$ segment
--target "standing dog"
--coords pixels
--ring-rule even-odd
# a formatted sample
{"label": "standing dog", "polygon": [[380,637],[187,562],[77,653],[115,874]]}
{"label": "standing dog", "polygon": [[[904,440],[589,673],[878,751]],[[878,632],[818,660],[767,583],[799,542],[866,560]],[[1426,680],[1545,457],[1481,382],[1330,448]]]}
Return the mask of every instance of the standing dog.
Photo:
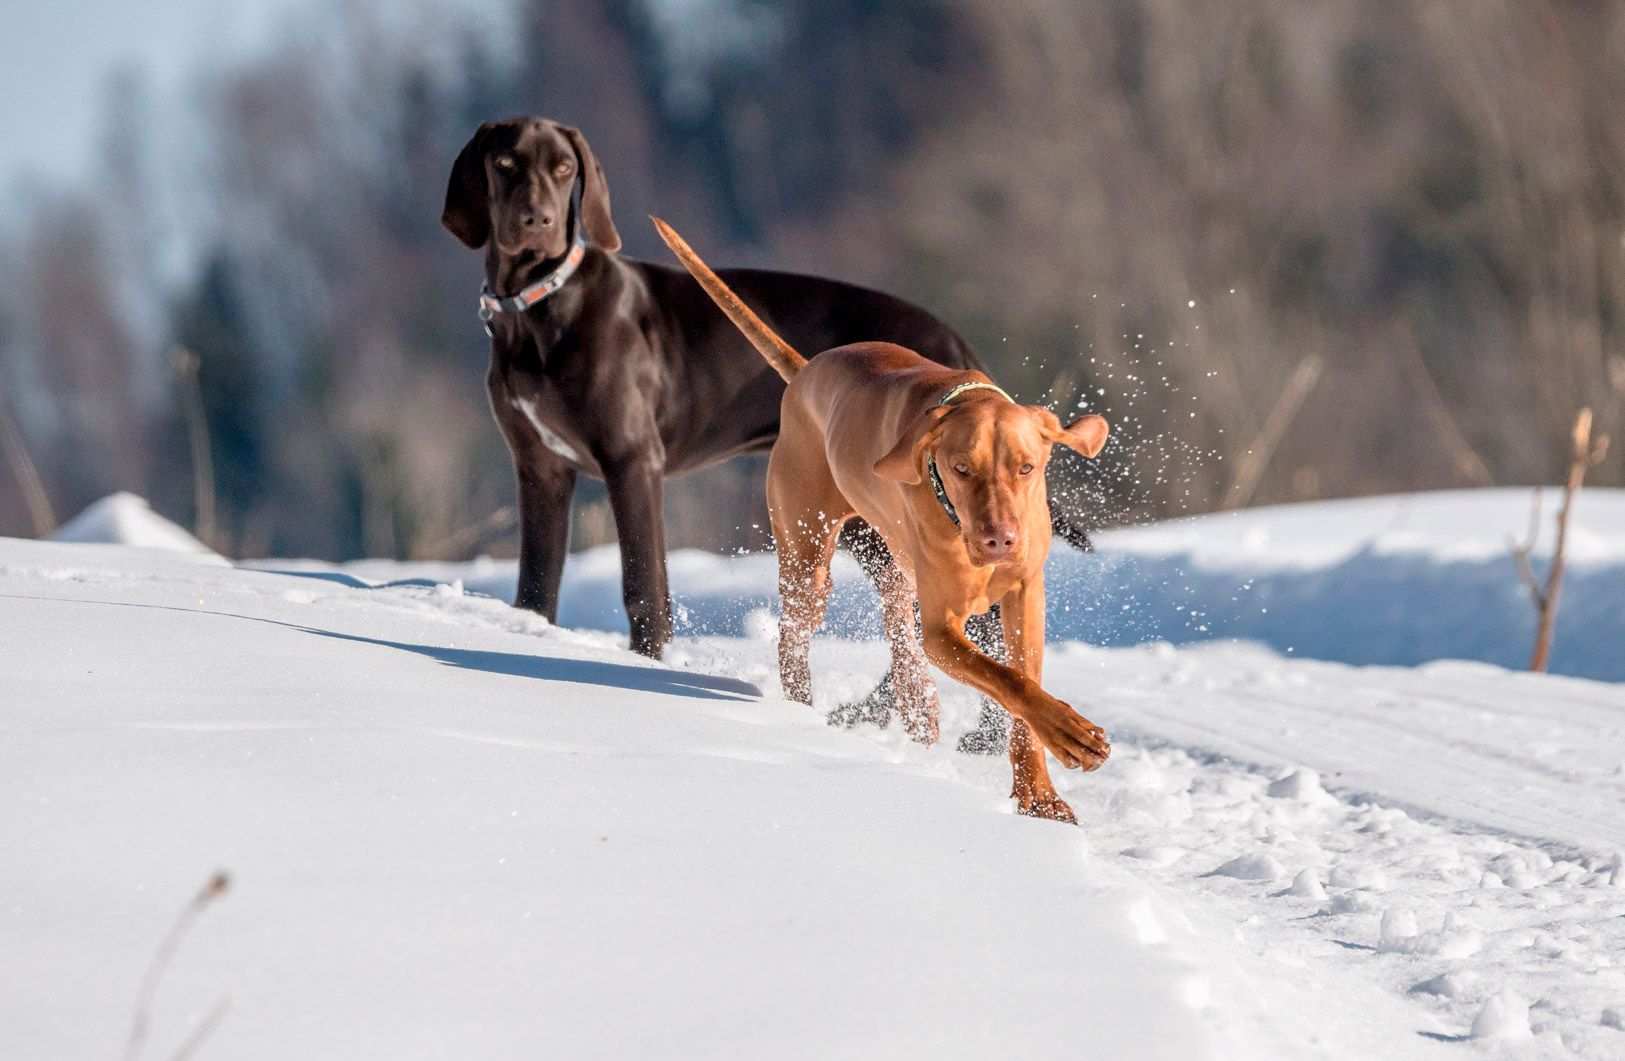
{"label": "standing dog", "polygon": [[[885,539],[895,560],[880,580],[898,707],[915,738],[929,743],[937,737],[937,701],[925,660],[1002,704],[1015,719],[1009,740],[1014,797],[1022,814],[1076,823],[1075,814],[1054,790],[1044,753],[1046,748],[1065,766],[1094,770],[1104,763],[1110,747],[1102,730],[1040,687],[1044,638],[1044,565],[1051,539],[1044,468],[1056,443],[1093,458],[1105,443],[1109,427],[1102,417],[1088,414],[1065,426],[1047,409],[1017,405],[979,371],[946,367],[892,342],[859,342],[825,351],[810,362],[772,330],[664,222],[654,219],[660,234],[699,283],[788,385],[768,469],[767,493],[779,563],[782,606],[779,649],[780,680],[788,697],[811,705],[808,651],[830,593],[830,563],[840,529],[849,518],[861,517]],[[984,656],[964,635],[965,621],[999,603],[1011,666]],[[913,605],[917,597],[923,633],[923,655],[914,634]]]}
{"label": "standing dog", "polygon": [[[462,150],[452,168],[441,222],[465,245],[485,252],[486,280],[480,307],[493,341],[488,386],[493,411],[516,464],[521,544],[516,605],[556,619],[573,489],[579,472],[605,480],[622,552],[624,601],[634,650],[657,658],[672,635],[662,509],[662,479],[770,445],[778,434],[781,383],[681,270],[622,258],[605,176],[585,137],[574,128],[536,117],[482,125]],[[810,350],[878,336],[902,343],[947,366],[976,369],[977,358],[953,331],[923,310],[884,294],[816,277],[745,269],[724,271],[781,332]]]}

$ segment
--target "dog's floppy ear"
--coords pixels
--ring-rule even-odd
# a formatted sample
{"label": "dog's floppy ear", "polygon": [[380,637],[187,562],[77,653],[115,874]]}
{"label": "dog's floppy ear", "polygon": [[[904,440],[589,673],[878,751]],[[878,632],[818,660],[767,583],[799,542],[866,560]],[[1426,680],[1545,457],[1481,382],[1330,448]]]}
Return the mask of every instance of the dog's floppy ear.
{"label": "dog's floppy ear", "polygon": [[941,422],[950,411],[948,407],[936,406],[917,416],[902,433],[892,449],[874,465],[874,471],[879,477],[912,485],[922,482],[922,461],[926,449],[937,441],[941,433]]}
{"label": "dog's floppy ear", "polygon": [[602,169],[585,137],[579,130],[569,126],[559,125],[559,130],[571,143],[575,151],[583,182],[581,201],[582,217],[588,236],[604,250],[613,252],[621,249],[622,241],[612,219],[609,193]]}
{"label": "dog's floppy ear", "polygon": [[453,165],[448,184],[442,219],[442,225],[470,249],[480,249],[489,240],[491,231],[489,199],[484,160],[487,137],[493,127],[491,123],[483,123],[462,149]]}
{"label": "dog's floppy ear", "polygon": [[1095,457],[1105,445],[1109,432],[1108,422],[1099,415],[1087,414],[1062,427],[1057,417],[1047,409],[1035,409],[1044,423],[1044,437],[1052,443],[1066,446],[1089,458]]}

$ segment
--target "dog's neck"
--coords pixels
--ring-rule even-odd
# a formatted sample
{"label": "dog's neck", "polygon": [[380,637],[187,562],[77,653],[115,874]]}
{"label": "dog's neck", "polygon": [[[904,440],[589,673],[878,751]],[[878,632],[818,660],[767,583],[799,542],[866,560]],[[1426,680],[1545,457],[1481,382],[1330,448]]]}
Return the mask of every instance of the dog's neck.
{"label": "dog's neck", "polygon": [[528,287],[555,272],[564,264],[574,246],[573,238],[562,255],[546,258],[529,251],[512,254],[505,253],[492,241],[488,248],[486,263],[486,285],[490,292],[502,298],[508,298],[518,294]]}
{"label": "dog's neck", "polygon": [[[516,326],[534,331],[538,325],[556,339],[560,329],[565,328],[580,304],[579,298],[572,300],[564,289],[586,258],[587,245],[577,226],[575,212],[572,208],[566,250],[561,256],[541,257],[529,252],[505,254],[493,239],[487,248],[486,281],[479,298],[479,316],[488,335],[495,339],[500,330]],[[560,301],[569,303],[569,308],[560,307]]]}
{"label": "dog's neck", "polygon": [[[961,525],[961,519],[948,495],[933,453],[926,455],[927,480],[936,501],[956,529]],[[968,381],[953,386],[938,402],[938,406],[949,406],[968,393],[982,392],[986,396],[995,395],[1006,402],[1014,402],[1009,394],[992,382]]]}
{"label": "dog's neck", "polygon": [[573,188],[566,207],[565,241],[562,253],[552,257],[544,257],[533,251],[522,251],[516,254],[508,254],[501,249],[496,239],[494,224],[486,250],[486,289],[500,298],[510,298],[560,268],[569,257],[583,233],[578,204],[578,191]]}

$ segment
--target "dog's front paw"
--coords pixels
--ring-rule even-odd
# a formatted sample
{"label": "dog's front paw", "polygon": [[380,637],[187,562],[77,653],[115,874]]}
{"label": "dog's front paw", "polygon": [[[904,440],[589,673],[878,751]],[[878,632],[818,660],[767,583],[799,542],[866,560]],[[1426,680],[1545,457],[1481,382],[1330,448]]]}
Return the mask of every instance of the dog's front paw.
{"label": "dog's front paw", "polygon": [[939,713],[934,696],[928,703],[916,705],[899,705],[899,713],[905,731],[912,740],[923,745],[934,745],[939,740]]}
{"label": "dog's front paw", "polygon": [[1104,765],[1110,753],[1110,745],[1103,730],[1058,700],[1052,700],[1050,710],[1028,722],[1040,742],[1066,767],[1092,771]]}
{"label": "dog's front paw", "polygon": [[1036,798],[1022,799],[1017,796],[1019,813],[1028,816],[1061,822],[1074,825],[1078,824],[1076,816],[1068,804],[1057,796],[1052,795],[1046,798]]}

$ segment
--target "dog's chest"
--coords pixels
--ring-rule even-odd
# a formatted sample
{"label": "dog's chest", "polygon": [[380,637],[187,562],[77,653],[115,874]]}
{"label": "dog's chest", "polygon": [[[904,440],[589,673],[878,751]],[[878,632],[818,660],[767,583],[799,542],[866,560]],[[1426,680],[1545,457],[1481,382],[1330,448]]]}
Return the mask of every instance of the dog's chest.
{"label": "dog's chest", "polygon": [[586,454],[557,430],[548,424],[542,415],[538,401],[535,397],[522,396],[510,390],[507,397],[513,409],[536,434],[544,448],[574,466],[586,468],[592,463]]}

